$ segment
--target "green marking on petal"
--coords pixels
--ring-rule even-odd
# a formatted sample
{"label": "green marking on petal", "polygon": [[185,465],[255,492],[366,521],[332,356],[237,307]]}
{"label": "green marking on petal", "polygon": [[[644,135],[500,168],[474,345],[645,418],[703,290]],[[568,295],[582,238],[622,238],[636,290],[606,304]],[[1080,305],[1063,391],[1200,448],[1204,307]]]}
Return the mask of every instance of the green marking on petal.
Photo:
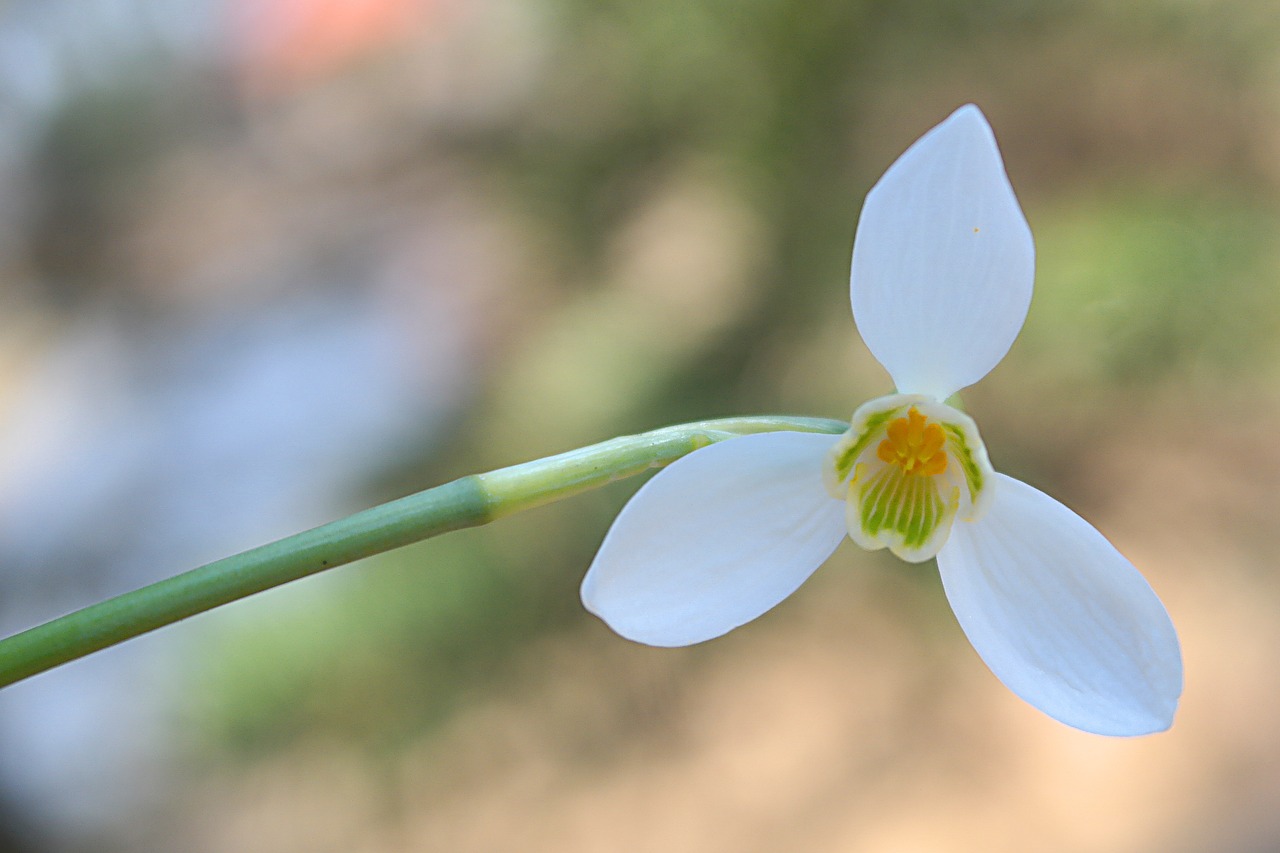
{"label": "green marking on petal", "polygon": [[842,482],[849,477],[858,458],[873,442],[877,442],[883,438],[883,429],[888,422],[901,413],[905,405],[869,415],[856,439],[846,448],[840,448],[835,460],[835,467],[838,480]]}
{"label": "green marking on petal", "polygon": [[985,484],[985,478],[972,450],[968,445],[964,431],[956,424],[943,423],[943,429],[947,435],[949,448],[953,458],[959,463],[964,476],[969,493],[970,502],[976,502]]}
{"label": "green marking on petal", "polygon": [[889,545],[896,553],[916,551],[930,540],[944,521],[950,521],[940,489],[941,482],[938,478],[906,473],[898,466],[888,465],[875,472],[864,482],[856,480],[851,486],[851,498],[857,502],[860,527],[865,539]]}
{"label": "green marking on petal", "polygon": [[[916,488],[917,494],[912,502],[911,513],[904,532],[904,544],[910,547],[917,547],[924,539],[924,528],[930,508],[934,501],[935,495],[928,494],[931,490],[925,487],[923,482],[918,482]],[[921,480],[917,477],[917,481]]]}
{"label": "green marking on petal", "polygon": [[886,509],[890,502],[890,495],[894,486],[891,469],[884,468],[870,482],[863,486],[860,492],[862,511],[861,525],[864,530],[876,530],[880,529]]}

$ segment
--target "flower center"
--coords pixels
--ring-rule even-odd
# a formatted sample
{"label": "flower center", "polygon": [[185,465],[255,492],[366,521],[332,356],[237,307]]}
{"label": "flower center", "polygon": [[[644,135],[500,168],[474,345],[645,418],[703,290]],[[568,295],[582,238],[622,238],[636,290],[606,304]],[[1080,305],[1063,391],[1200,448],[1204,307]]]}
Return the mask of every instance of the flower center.
{"label": "flower center", "polygon": [[935,476],[944,473],[948,466],[948,456],[944,449],[946,435],[941,425],[928,419],[915,406],[911,406],[906,417],[896,418],[889,423],[886,430],[887,436],[878,446],[877,455],[880,460],[900,467],[904,473],[910,475]]}
{"label": "flower center", "polygon": [[832,497],[846,501],[850,538],[866,549],[888,548],[901,558],[918,563],[935,555],[945,543],[954,520],[975,521],[985,512],[994,492],[988,487],[995,478],[974,422],[962,412],[923,394],[896,394],[866,402],[854,413],[850,429],[830,451],[824,475]]}

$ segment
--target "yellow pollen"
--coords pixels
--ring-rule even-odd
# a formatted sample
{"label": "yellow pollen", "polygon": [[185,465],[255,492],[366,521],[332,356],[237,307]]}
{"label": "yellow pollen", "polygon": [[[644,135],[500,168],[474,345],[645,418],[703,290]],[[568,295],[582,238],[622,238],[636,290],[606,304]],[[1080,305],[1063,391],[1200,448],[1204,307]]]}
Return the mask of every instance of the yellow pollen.
{"label": "yellow pollen", "polygon": [[940,424],[928,422],[927,416],[922,416],[916,407],[912,406],[905,418],[897,418],[890,422],[887,428],[887,437],[878,446],[877,455],[882,461],[900,466],[905,473],[933,476],[947,471],[948,457],[943,448],[945,441],[945,434]]}

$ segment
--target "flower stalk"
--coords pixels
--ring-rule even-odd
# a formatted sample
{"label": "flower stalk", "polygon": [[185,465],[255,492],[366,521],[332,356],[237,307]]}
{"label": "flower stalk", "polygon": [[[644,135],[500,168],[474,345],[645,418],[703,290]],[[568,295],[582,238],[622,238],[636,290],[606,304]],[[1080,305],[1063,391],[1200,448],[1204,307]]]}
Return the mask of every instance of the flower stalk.
{"label": "flower stalk", "polygon": [[664,466],[693,451],[734,436],[777,431],[841,434],[848,428],[847,422],[805,417],[761,416],[701,421],[613,439],[557,455],[459,479],[214,562],[87,607],[0,640],[0,688],[154,630],[276,586],[451,531],[476,526]]}

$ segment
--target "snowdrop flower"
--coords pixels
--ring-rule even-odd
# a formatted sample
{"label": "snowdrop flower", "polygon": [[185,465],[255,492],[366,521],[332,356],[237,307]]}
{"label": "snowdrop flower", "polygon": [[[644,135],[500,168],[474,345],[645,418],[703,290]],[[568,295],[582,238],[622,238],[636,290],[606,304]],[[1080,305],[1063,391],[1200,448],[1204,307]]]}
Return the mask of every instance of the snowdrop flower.
{"label": "snowdrop flower", "polygon": [[1177,635],[1161,602],[1135,568],[1091,525],[1045,493],[993,470],[974,420],[945,401],[986,375],[1007,352],[1025,320],[1032,293],[1035,247],[1005,172],[992,130],[972,104],[959,110],[913,145],[871,189],[860,216],[852,259],[851,288],[854,319],[869,349],[888,372],[899,392],[861,405],[843,437],[791,432],[748,435],[707,446],[676,461],[642,487],[614,521],[581,586],[584,605],[623,637],[655,646],[679,646],[709,640],[761,615],[796,590],[848,535],[865,549],[887,548],[908,562],[936,559],[943,587],[962,629],[986,664],[1017,695],[1062,723],[1103,735],[1139,735],[1169,728],[1183,685]]}

